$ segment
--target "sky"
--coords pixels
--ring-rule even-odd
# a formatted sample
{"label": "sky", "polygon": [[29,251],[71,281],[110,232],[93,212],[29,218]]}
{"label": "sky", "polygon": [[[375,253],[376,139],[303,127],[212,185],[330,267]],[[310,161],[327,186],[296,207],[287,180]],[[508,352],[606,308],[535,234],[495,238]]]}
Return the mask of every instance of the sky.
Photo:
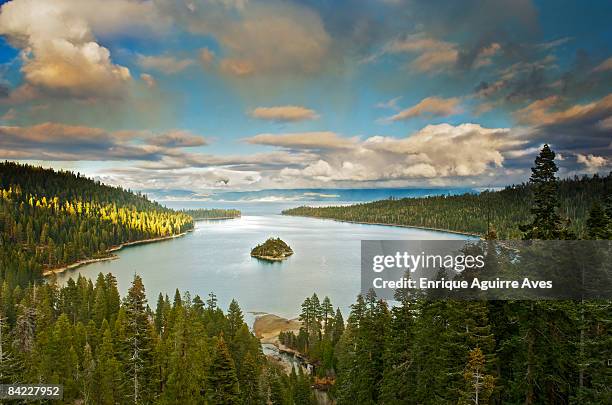
{"label": "sky", "polygon": [[537,151],[546,142],[556,151],[561,177],[612,171],[612,4],[608,1],[464,0],[104,0],[0,0],[0,158],[77,171],[108,183],[136,190],[156,190],[204,198],[215,192],[291,188],[496,187],[525,181]]}

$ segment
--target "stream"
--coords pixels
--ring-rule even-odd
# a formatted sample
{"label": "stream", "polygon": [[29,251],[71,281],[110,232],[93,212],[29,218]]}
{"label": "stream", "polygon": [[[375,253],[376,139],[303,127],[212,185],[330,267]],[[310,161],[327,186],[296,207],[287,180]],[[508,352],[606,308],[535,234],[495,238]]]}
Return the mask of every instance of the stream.
{"label": "stream", "polygon": [[[274,344],[268,343],[262,343],[262,349],[264,354],[277,360],[283,364],[289,373],[292,367],[298,372],[300,366],[304,373],[311,373],[312,366],[305,361],[290,353],[279,350]],[[330,399],[326,391],[318,389],[313,389],[318,405],[332,405],[336,403]]]}

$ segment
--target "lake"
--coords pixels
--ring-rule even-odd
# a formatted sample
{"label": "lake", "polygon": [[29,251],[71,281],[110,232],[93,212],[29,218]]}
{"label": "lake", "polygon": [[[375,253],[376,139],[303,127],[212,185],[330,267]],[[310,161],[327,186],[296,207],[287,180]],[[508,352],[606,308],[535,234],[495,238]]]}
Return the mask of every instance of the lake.
{"label": "lake", "polygon": [[[86,265],[58,275],[58,282],[63,283],[79,274],[94,279],[99,272],[112,273],[117,277],[120,293],[124,296],[136,272],[143,278],[149,303],[154,309],[159,291],[172,297],[176,288],[190,291],[192,297],[198,293],[205,301],[209,292],[217,294],[220,307],[226,310],[232,298],[236,298],[244,312],[267,312],[290,318],[298,315],[304,298],[316,292],[319,297],[329,296],[334,306],[339,306],[346,317],[360,289],[360,240],[365,239],[412,240],[467,238],[461,235],[410,228],[346,223],[330,220],[284,216],[279,214],[283,209],[300,205],[299,203],[219,203],[203,204],[199,202],[198,207],[234,207],[242,210],[243,216],[237,219],[197,222],[194,231],[182,237],[156,243],[127,247],[117,252],[120,259]],[[250,257],[250,249],[272,236],[279,237],[290,245],[295,253],[283,262],[270,263]],[[173,208],[194,208],[194,204],[173,202],[166,204]]]}

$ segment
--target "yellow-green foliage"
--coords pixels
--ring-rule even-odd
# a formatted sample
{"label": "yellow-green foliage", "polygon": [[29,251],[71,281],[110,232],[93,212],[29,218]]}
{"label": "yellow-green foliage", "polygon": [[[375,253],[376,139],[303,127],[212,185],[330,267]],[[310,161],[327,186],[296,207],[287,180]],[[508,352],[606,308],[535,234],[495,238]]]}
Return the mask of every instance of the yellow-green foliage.
{"label": "yellow-green foliage", "polygon": [[39,277],[43,269],[58,267],[84,259],[106,255],[109,248],[128,242],[179,234],[193,228],[193,219],[187,214],[170,210],[146,198],[117,187],[110,187],[69,172],[58,172],[26,165],[4,162],[0,167],[0,277],[10,279],[12,284],[24,284]]}

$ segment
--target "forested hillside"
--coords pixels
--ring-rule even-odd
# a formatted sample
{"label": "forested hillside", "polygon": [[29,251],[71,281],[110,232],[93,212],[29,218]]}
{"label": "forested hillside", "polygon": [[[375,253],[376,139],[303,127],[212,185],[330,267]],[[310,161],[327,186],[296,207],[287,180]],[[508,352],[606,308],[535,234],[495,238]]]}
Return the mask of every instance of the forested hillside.
{"label": "forested hillside", "polygon": [[226,315],[217,305],[216,297],[211,293],[205,303],[200,297],[177,291],[173,299],[159,295],[155,311],[149,307],[141,278],[136,276],[126,296],[121,300],[114,275],[99,274],[95,282],[79,276],[76,281],[70,279],[65,286],[57,286],[53,274],[43,283],[41,272],[85,259],[107,256],[109,248],[125,243],[180,234],[193,228],[193,218],[240,215],[236,210],[199,210],[184,212],[169,210],[139,194],[101,184],[76,174],[5,162],[0,165],[0,359],[0,383],[42,383],[63,385],[63,403],[108,404],[262,404],[271,401],[276,404],[311,404],[313,399],[309,377],[300,372],[287,375],[280,365],[268,360],[262,353],[260,344],[244,322],[241,309],[236,301],[232,301]]}
{"label": "forested hillside", "polygon": [[[612,404],[612,368],[609,363],[612,356],[612,300],[476,300],[440,299],[410,295],[399,289],[394,307],[371,291],[357,297],[342,333],[335,332],[342,318],[334,315],[326,298],[321,305],[316,294],[304,301],[300,318],[303,323],[298,335],[286,331],[280,338],[282,343],[304,354],[318,366],[317,375],[331,382],[331,393],[340,404],[530,404]],[[505,209],[513,211],[507,200],[500,197],[508,194],[525,198],[527,220],[515,224],[523,239],[559,240],[576,238],[563,219],[559,196],[565,195],[566,207],[588,212],[581,220],[585,225],[584,237],[590,239],[612,239],[612,200],[599,193],[610,186],[610,178],[557,181],[553,152],[546,145],[535,163],[529,185],[490,194],[506,204]],[[401,200],[361,205],[346,213],[377,213],[372,207],[408,205],[414,201]],[[499,266],[505,266],[516,260],[493,248],[489,253],[498,258]],[[419,212],[428,212],[427,202],[438,208],[445,198],[417,199],[425,205]],[[462,208],[469,201],[481,201],[476,195],[449,199]],[[569,195],[574,195],[578,202],[568,204]],[[440,211],[440,218],[453,213]],[[585,277],[592,276],[587,267]],[[333,210],[314,213],[338,212]]]}
{"label": "forested hillside", "polygon": [[[467,194],[451,196],[435,196],[420,198],[391,199],[348,206],[312,207],[300,207],[283,211],[284,215],[293,215],[361,222],[423,227],[484,235],[490,230],[494,230],[500,239],[513,239],[521,236],[519,225],[528,221],[530,217],[530,204],[533,193],[532,186],[528,183],[515,186],[511,186],[499,191],[485,191],[479,194]],[[587,214],[594,202],[599,201],[612,193],[612,173],[605,177],[598,176],[566,179],[558,181],[559,214],[569,221],[569,227],[576,235],[584,235]]]}
{"label": "forested hillside", "polygon": [[[612,370],[608,362],[612,355],[612,302],[608,300],[461,301],[453,299],[440,300],[397,294],[397,305],[391,306],[371,292],[357,297],[346,322],[327,296],[321,302],[315,293],[303,302],[300,318],[302,325],[299,333],[284,332],[279,337],[281,343],[303,354],[315,367],[315,378],[294,371],[287,375],[273,360],[264,357],[258,340],[249,331],[237,302],[233,300],[225,314],[212,293],[205,299],[176,291],[173,299],[160,294],[154,311],[148,305],[142,280],[136,275],[126,296],[121,300],[113,274],[99,275],[95,283],[82,277],[59,287],[52,276],[47,283],[24,283],[35,278],[29,272],[60,263],[57,258],[72,243],[82,257],[103,253],[107,247],[132,238],[162,236],[180,232],[192,226],[192,217],[171,211],[121,189],[103,186],[75,175],[6,163],[2,172],[2,268],[4,280],[0,292],[0,383],[56,383],[64,385],[64,403],[255,404],[300,405],[313,403],[312,385],[326,389],[338,404],[612,404]],[[376,203],[386,207],[385,215],[397,215],[393,204],[423,203],[418,210],[423,214],[437,205],[438,219],[455,217],[443,203],[454,201],[457,207],[467,209],[471,198],[482,208],[484,198],[495,199],[510,212],[523,212],[511,226],[522,239],[575,239],[578,228],[582,238],[612,239],[612,203],[609,177],[557,181],[553,152],[546,146],[537,158],[529,184],[494,193],[409,200],[391,200],[356,206],[347,212],[377,214]],[[495,230],[504,238],[503,221],[493,222]],[[524,208],[514,209],[506,192]],[[91,194],[80,192],[80,182]],[[503,209],[494,208],[503,219]],[[564,217],[576,218],[570,225]]]}
{"label": "forested hillside", "polygon": [[132,193],[121,188],[107,186],[70,172],[58,172],[48,169],[9,162],[0,163],[0,278],[13,287],[17,285],[26,286],[29,282],[40,279],[43,270],[55,268],[81,260],[107,255],[107,249],[128,242],[179,234],[193,228],[193,220],[189,215],[167,209],[139,194]]}
{"label": "forested hillside", "polygon": [[218,219],[223,219],[236,218],[241,216],[241,212],[236,209],[197,209],[181,210],[180,212],[184,213],[190,216],[195,220]]}
{"label": "forested hillside", "polygon": [[126,296],[121,301],[114,276],[100,273],[95,282],[81,277],[61,288],[52,282],[14,291],[2,290],[0,325],[0,383],[43,383],[63,385],[63,403],[105,404],[265,404],[271,397],[275,404],[311,404],[310,379],[301,373],[288,375],[263,356],[258,339],[249,331],[237,302],[233,300],[226,314],[217,306],[216,297],[211,293],[205,303],[200,297],[177,291],[173,299],[160,294],[154,311],[148,307],[143,281],[136,275]]}

